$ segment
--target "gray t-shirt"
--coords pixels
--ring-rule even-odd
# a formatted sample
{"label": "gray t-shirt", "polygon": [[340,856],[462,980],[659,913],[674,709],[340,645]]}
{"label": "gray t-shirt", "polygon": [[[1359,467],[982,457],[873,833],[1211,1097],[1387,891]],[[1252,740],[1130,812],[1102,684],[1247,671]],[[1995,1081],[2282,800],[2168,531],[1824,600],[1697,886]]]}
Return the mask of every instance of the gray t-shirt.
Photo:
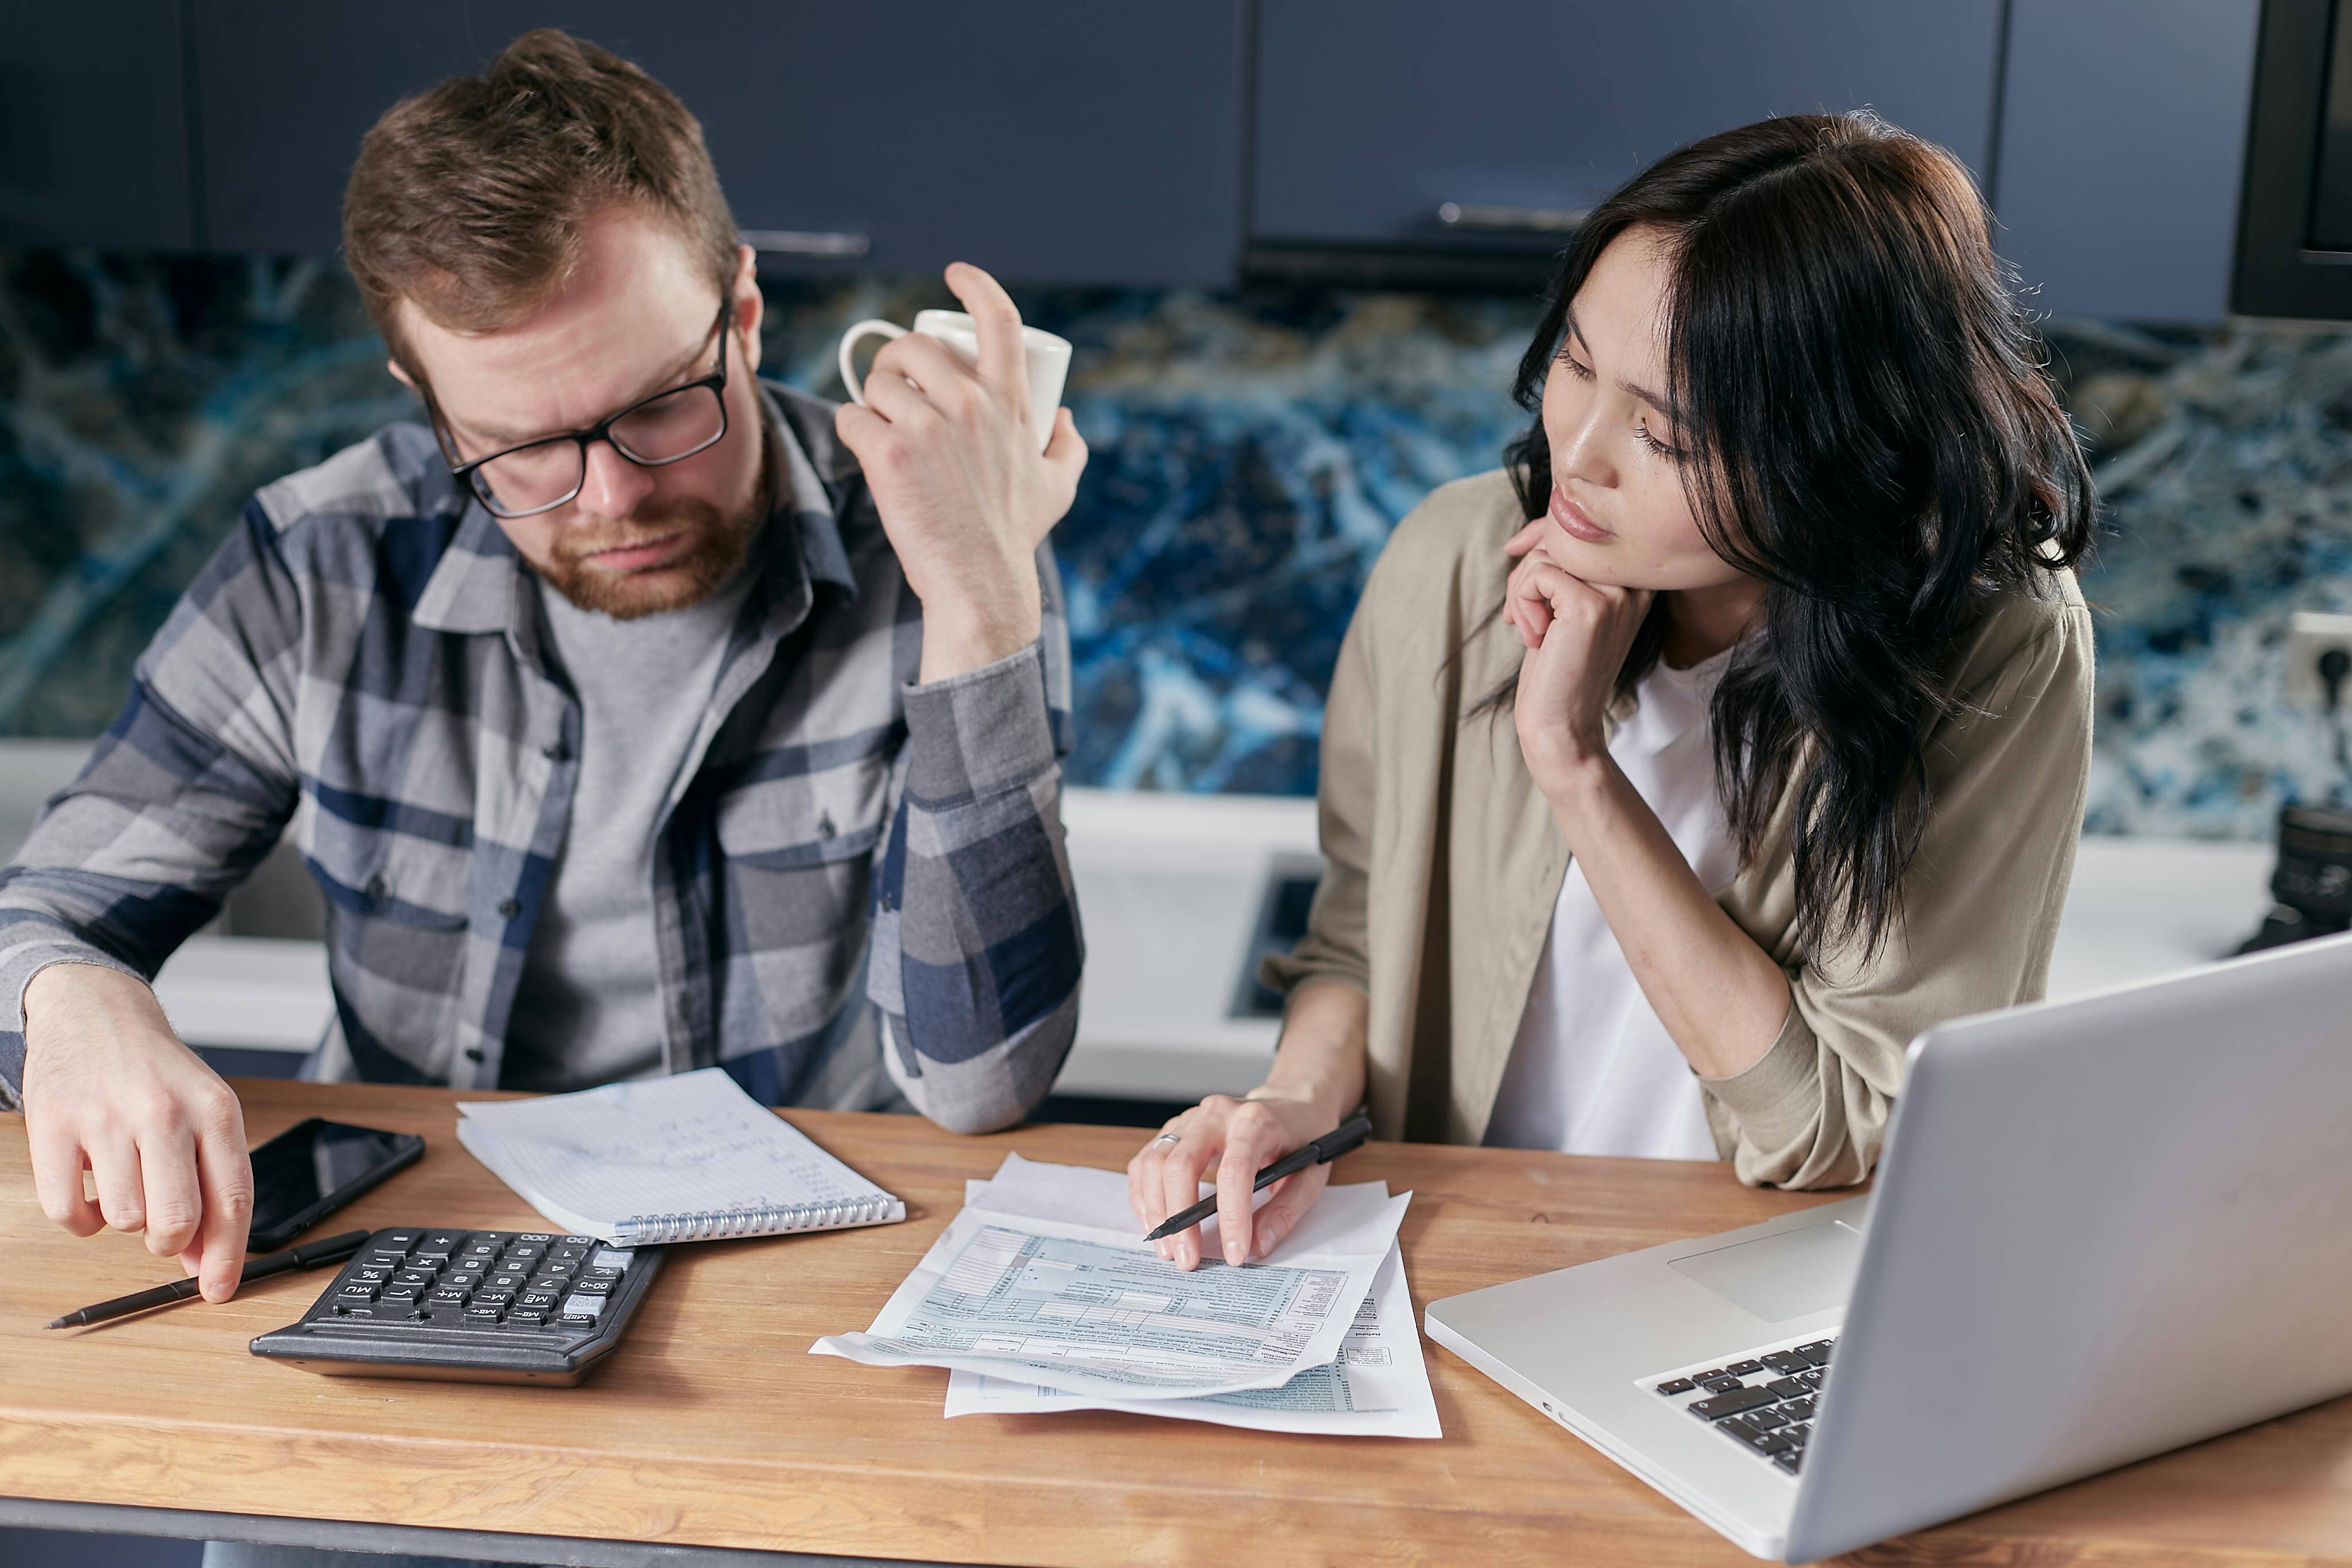
{"label": "gray t-shirt", "polygon": [[653,854],[656,832],[687,775],[733,626],[753,580],[748,570],[711,598],[680,610],[625,622],[579,608],[542,584],[539,587],[551,660],[562,668],[581,705],[579,775],[551,887],[534,929],[510,1016],[500,1078],[503,1088],[558,1091],[661,1073],[665,1030],[653,907]]}

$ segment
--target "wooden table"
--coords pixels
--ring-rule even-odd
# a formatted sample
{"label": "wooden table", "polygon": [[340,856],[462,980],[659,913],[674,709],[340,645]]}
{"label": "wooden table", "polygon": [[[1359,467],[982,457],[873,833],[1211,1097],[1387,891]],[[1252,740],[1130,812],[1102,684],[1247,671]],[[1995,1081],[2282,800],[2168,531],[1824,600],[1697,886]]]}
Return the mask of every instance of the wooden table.
{"label": "wooden table", "polygon": [[[318,1273],[263,1281],[225,1306],[195,1305],[80,1331],[42,1331],[50,1316],[168,1277],[134,1237],[71,1238],[47,1223],[33,1196],[20,1119],[0,1116],[0,1521],[608,1564],[751,1563],[751,1552],[1002,1563],[1742,1563],[1752,1560],[1443,1350],[1427,1347],[1444,1436],[1439,1442],[1277,1436],[1108,1413],[942,1419],[943,1371],[869,1367],[805,1353],[820,1333],[863,1328],[960,1205],[963,1181],[990,1173],[1010,1150],[1041,1161],[1118,1166],[1139,1136],[1129,1130],[1054,1126],[959,1139],[914,1118],[793,1112],[790,1120],[909,1205],[901,1226],[686,1247],[674,1256],[617,1353],[577,1390],[320,1377],[250,1356],[249,1337],[291,1321],[325,1281]],[[1874,1550],[1870,1562],[2143,1564],[2352,1563],[2352,1400],[2283,1419]],[[1348,1160],[1345,1174],[1416,1192],[1402,1238],[1415,1302],[1670,1239],[1749,1224],[1813,1199],[1740,1189],[1718,1166],[1375,1143]],[[431,1141],[423,1163],[354,1204],[331,1228],[404,1224],[534,1228],[542,1223],[456,1143],[449,1091],[243,1081],[248,1131],[257,1142],[314,1112],[417,1131]]]}

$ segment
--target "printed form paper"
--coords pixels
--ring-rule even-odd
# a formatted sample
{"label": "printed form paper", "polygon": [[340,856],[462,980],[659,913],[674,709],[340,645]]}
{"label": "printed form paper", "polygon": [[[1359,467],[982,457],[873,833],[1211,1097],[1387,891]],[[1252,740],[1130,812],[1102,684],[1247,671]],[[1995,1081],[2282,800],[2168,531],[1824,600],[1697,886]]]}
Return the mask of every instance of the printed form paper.
{"label": "printed form paper", "polygon": [[[1201,1398],[1099,1400],[960,1369],[950,1373],[945,1413],[949,1416],[1107,1409],[1270,1431],[1423,1438],[1442,1436],[1399,1248],[1392,1245],[1333,1363],[1302,1371],[1280,1387]],[[1118,1214],[1126,1213],[1125,1183],[1117,1173],[1071,1170],[1064,1192],[1100,1185],[1100,1198]],[[967,1203],[986,1203],[990,1183],[967,1184]],[[1000,1207],[1020,1208],[1022,1193],[999,1193],[994,1198]],[[1032,1172],[1054,1169],[1023,1163]]]}
{"label": "printed form paper", "polygon": [[[1017,1162],[1016,1155],[990,1184],[992,1201],[1019,1204],[1014,1213],[967,1204],[865,1332],[821,1338],[811,1350],[873,1364],[943,1366],[1097,1399],[1198,1397],[1280,1387],[1299,1373],[1335,1362],[1389,1251],[1411,1194],[1390,1198],[1379,1184],[1330,1189],[1265,1262],[1238,1268],[1210,1261],[1188,1274],[1163,1261],[1140,1235],[1125,1205],[1123,1175]],[[1119,1195],[1115,1219],[1085,1193],[1091,1178],[1108,1179]]]}

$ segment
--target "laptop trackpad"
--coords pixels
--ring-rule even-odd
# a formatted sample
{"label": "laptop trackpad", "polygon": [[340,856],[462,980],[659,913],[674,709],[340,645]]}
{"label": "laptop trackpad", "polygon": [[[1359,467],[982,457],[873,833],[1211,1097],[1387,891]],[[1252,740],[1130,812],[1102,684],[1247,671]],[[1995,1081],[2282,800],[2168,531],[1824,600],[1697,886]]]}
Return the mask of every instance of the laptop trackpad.
{"label": "laptop trackpad", "polygon": [[1849,1297],[1862,1246],[1862,1234],[1841,1222],[1830,1221],[1673,1260],[1670,1267],[1762,1320],[1778,1322],[1839,1306]]}

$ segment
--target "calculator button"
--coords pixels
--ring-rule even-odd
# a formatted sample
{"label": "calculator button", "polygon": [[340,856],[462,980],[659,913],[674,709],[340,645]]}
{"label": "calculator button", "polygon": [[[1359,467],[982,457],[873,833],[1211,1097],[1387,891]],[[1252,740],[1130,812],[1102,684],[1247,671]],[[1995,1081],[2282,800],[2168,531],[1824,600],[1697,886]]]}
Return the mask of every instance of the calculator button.
{"label": "calculator button", "polygon": [[466,1319],[473,1322],[496,1322],[501,1314],[499,1307],[476,1304],[465,1309]]}
{"label": "calculator button", "polygon": [[441,1276],[441,1283],[445,1286],[462,1289],[470,1289],[481,1283],[484,1276],[478,1269],[457,1269]]}
{"label": "calculator button", "polygon": [[546,1247],[524,1239],[507,1248],[504,1255],[507,1259],[526,1261],[536,1259],[545,1255]]}
{"label": "calculator button", "polygon": [[436,1306],[461,1307],[467,1301],[469,1293],[466,1289],[443,1287],[432,1291],[428,1300]]}
{"label": "calculator button", "polygon": [[500,1250],[495,1243],[476,1241],[462,1248],[462,1257],[472,1259],[479,1259],[486,1263],[495,1259]]}
{"label": "calculator button", "polygon": [[555,1239],[551,1235],[545,1233],[519,1233],[516,1239],[528,1243],[549,1244]]}
{"label": "calculator button", "polygon": [[568,1235],[561,1238],[564,1246],[585,1247],[595,1245],[595,1238],[584,1236]]}
{"label": "calculator button", "polygon": [[338,1293],[339,1298],[345,1300],[373,1300],[376,1297],[378,1287],[373,1284],[359,1282],[351,1282],[342,1286]]}
{"label": "calculator button", "polygon": [[517,1300],[516,1305],[520,1309],[542,1310],[555,1307],[561,1299],[557,1292],[537,1289],[524,1292]]}
{"label": "calculator button", "polygon": [[422,1249],[439,1252],[451,1252],[464,1245],[467,1232],[445,1229],[430,1231],[425,1234]]}
{"label": "calculator button", "polygon": [[505,1320],[507,1325],[535,1328],[544,1326],[549,1314],[543,1310],[518,1309],[509,1312]]}
{"label": "calculator button", "polygon": [[387,1231],[381,1233],[374,1239],[377,1246],[389,1248],[396,1247],[404,1251],[414,1247],[420,1238],[421,1233],[411,1229]]}
{"label": "calculator button", "polygon": [[379,1298],[384,1304],[412,1306],[420,1300],[420,1293],[415,1287],[396,1284],[384,1287]]}
{"label": "calculator button", "polygon": [[567,1322],[583,1321],[593,1321],[601,1314],[607,1303],[601,1296],[574,1293],[563,1302],[564,1318]]}
{"label": "calculator button", "polygon": [[614,1288],[614,1282],[608,1280],[593,1279],[573,1283],[570,1288],[574,1300],[584,1298],[603,1298],[610,1295]]}
{"label": "calculator button", "polygon": [[391,1271],[388,1268],[377,1267],[362,1267],[351,1270],[351,1276],[353,1280],[372,1284],[380,1284],[388,1279]]}
{"label": "calculator button", "polygon": [[395,1285],[417,1288],[427,1288],[433,1285],[436,1278],[435,1272],[430,1270],[404,1269],[394,1274],[391,1282]]}
{"label": "calculator button", "polygon": [[631,1252],[625,1249],[604,1247],[597,1250],[590,1264],[591,1268],[617,1272],[625,1270],[634,1259]]}
{"label": "calculator button", "polygon": [[354,1260],[361,1266],[391,1268],[398,1268],[405,1264],[405,1253],[391,1250],[381,1250],[369,1253]]}

